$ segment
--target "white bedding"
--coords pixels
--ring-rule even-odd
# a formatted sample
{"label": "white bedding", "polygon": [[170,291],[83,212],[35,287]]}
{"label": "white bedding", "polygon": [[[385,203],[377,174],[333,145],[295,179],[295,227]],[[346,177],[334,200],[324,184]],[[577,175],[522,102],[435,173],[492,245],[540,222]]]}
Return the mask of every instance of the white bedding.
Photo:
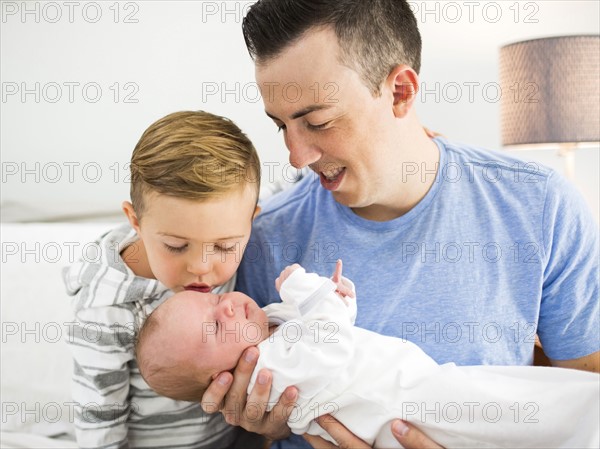
{"label": "white bedding", "polygon": [[51,448],[61,449],[76,448],[78,447],[75,441],[71,439],[51,438],[28,433],[10,432],[0,432],[0,449],[15,449],[20,448],[24,449]]}
{"label": "white bedding", "polygon": [[114,226],[114,222],[90,223],[2,223],[0,227],[2,246],[2,265],[0,289],[2,330],[1,371],[0,376],[2,409],[0,448],[64,448],[77,447],[73,438],[73,407],[70,394],[71,359],[65,343],[67,314],[69,303],[61,278],[61,269],[80,256],[82,249],[87,250],[88,257],[93,257],[93,241],[103,232]]}

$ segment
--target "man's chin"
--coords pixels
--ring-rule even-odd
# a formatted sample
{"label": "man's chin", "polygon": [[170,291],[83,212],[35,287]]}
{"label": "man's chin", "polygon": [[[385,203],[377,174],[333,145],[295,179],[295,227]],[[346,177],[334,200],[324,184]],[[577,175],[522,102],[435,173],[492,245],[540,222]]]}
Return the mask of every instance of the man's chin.
{"label": "man's chin", "polygon": [[362,206],[355,196],[347,192],[339,190],[331,192],[333,197],[335,201],[343,205],[352,209],[362,207]]}

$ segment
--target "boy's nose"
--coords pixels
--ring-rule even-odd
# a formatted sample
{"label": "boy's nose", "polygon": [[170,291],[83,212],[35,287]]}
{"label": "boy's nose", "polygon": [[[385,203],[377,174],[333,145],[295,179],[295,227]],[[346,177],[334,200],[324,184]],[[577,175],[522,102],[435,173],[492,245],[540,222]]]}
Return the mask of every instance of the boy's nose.
{"label": "boy's nose", "polygon": [[209,260],[206,256],[202,255],[201,256],[195,257],[188,261],[187,269],[189,273],[199,276],[208,274],[211,270],[211,264]]}

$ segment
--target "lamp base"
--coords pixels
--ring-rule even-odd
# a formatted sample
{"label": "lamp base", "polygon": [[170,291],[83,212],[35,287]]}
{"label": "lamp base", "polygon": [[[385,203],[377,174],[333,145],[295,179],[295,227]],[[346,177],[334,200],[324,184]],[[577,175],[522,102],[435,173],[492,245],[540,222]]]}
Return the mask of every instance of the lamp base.
{"label": "lamp base", "polygon": [[577,143],[563,143],[565,144],[560,144],[558,152],[559,156],[563,157],[565,162],[565,177],[571,181],[574,181],[575,173],[575,150],[577,147]]}

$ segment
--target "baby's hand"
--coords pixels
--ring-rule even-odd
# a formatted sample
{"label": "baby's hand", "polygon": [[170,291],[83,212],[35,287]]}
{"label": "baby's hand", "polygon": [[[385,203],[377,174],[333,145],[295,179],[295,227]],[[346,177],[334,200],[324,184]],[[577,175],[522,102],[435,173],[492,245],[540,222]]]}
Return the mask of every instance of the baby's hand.
{"label": "baby's hand", "polygon": [[293,272],[299,268],[301,268],[299,264],[294,264],[287,267],[282,271],[277,279],[276,278],[275,284],[276,290],[279,292],[282,284],[292,273]]}
{"label": "baby's hand", "polygon": [[331,280],[337,285],[336,292],[343,298],[347,296],[354,298],[355,297],[354,293],[351,288],[345,285],[342,281],[342,262],[339,258],[336,263],[336,267],[333,274]]}

